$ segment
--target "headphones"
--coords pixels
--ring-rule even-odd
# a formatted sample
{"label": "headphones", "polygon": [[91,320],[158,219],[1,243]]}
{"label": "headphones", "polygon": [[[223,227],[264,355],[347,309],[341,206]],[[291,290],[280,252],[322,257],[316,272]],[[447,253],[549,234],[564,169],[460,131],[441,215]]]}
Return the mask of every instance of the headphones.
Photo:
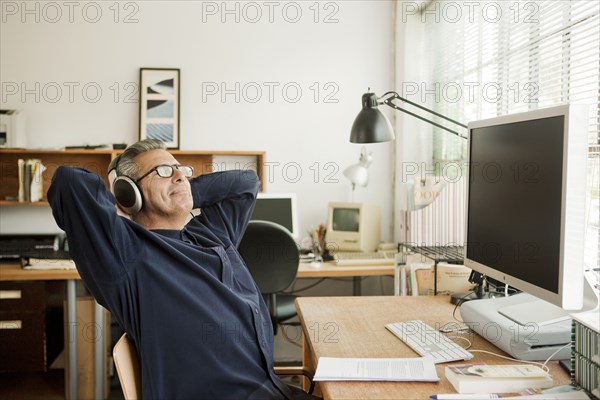
{"label": "headphones", "polygon": [[121,154],[112,160],[108,168],[108,177],[110,184],[111,191],[115,196],[118,206],[127,213],[131,215],[137,214],[142,209],[143,203],[143,199],[142,194],[136,182],[126,175],[118,175],[117,170]]}

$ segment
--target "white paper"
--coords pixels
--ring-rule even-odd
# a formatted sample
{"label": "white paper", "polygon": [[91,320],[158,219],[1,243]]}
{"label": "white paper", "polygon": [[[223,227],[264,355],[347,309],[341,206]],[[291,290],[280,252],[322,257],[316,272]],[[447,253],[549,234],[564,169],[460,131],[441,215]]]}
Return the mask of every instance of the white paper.
{"label": "white paper", "polygon": [[439,381],[433,359],[429,357],[415,358],[342,358],[320,357],[317,368],[313,381]]}
{"label": "white paper", "polygon": [[510,399],[521,399],[525,400],[532,399],[538,399],[551,400],[549,399],[558,400],[588,400],[591,398],[582,390],[578,390],[580,391],[576,391],[557,393],[543,393],[539,394],[518,396],[510,397]]}
{"label": "white paper", "polygon": [[59,269],[63,270],[68,269],[77,269],[73,260],[51,259],[45,259],[29,258],[27,265],[23,266],[23,269],[42,270],[54,270]]}

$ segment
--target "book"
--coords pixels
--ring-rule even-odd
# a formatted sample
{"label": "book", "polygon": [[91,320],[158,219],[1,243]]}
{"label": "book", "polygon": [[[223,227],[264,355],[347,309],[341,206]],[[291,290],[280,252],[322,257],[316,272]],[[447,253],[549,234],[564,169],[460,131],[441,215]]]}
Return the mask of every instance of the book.
{"label": "book", "polygon": [[462,364],[452,365],[445,367],[445,373],[446,377],[458,393],[515,393],[530,388],[545,388],[553,386],[553,381],[551,377],[548,373],[537,366],[524,364],[520,365],[488,365],[484,363],[472,363],[470,364]]}
{"label": "book", "polygon": [[437,294],[451,294],[459,292],[467,292],[471,290],[473,286],[469,281],[469,277],[471,273],[471,269],[463,265],[455,264],[450,264],[446,262],[439,262],[437,265]]}
{"label": "book", "polygon": [[42,174],[46,168],[42,163],[40,159],[31,159],[27,161],[28,166],[31,168],[30,172],[29,195],[30,196],[29,201],[34,202],[41,201],[44,195],[43,188],[43,183]]}
{"label": "book", "polygon": [[419,254],[408,254],[406,257],[406,262],[396,266],[398,275],[397,280],[399,284],[399,292],[395,295],[408,296],[415,296],[432,294],[432,290],[431,292],[428,287],[433,285],[433,278],[431,278],[429,283],[427,278],[423,279],[423,276],[431,276],[431,272],[434,264],[432,260]]}
{"label": "book", "polygon": [[18,198],[18,202],[36,202],[42,200],[44,194],[43,189],[43,184],[42,173],[47,169],[44,167],[40,159],[18,159],[18,175],[19,179]]}
{"label": "book", "polygon": [[416,271],[416,275],[417,283],[419,291],[419,295],[434,295],[434,275],[431,267],[424,269],[420,269]]}
{"label": "book", "polygon": [[[395,274],[395,295],[406,296],[415,296],[432,294],[427,287],[422,287],[425,283],[422,277],[421,272],[431,275],[431,265],[426,263],[417,263],[407,264],[397,263]],[[431,277],[431,285],[433,281]]]}

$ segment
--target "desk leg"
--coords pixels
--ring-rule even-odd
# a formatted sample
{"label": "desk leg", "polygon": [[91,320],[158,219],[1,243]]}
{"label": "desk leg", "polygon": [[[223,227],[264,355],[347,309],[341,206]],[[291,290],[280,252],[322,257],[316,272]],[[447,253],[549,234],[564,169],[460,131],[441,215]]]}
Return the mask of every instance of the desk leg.
{"label": "desk leg", "polygon": [[95,316],[94,320],[96,324],[97,330],[101,334],[96,338],[95,347],[95,399],[104,399],[104,387],[105,355],[104,350],[105,336],[109,332],[105,332],[104,315],[104,308],[95,301],[95,308],[94,312]]}
{"label": "desk leg", "polygon": [[[309,342],[304,331],[302,331],[302,368],[308,371],[313,375],[316,371],[316,367],[315,362],[312,355]],[[317,382],[315,382],[315,386],[313,392],[314,395],[322,397],[322,394],[319,386]],[[303,379],[303,390],[308,391],[310,387],[310,383],[307,379]]]}
{"label": "desk leg", "polygon": [[356,296],[361,296],[361,283],[362,277],[358,276],[354,276],[356,277],[353,277],[353,295]]}
{"label": "desk leg", "polygon": [[69,365],[70,367],[68,371],[69,381],[69,398],[74,399],[78,398],[77,365],[77,325],[76,310],[77,306],[76,301],[76,280],[71,279],[67,281],[67,329],[69,348]]}

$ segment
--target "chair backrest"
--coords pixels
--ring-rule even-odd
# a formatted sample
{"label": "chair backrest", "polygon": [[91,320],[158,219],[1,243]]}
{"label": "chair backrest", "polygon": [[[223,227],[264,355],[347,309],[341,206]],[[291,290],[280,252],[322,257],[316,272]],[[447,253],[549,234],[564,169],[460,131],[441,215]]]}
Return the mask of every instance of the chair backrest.
{"label": "chair backrest", "polygon": [[132,342],[129,341],[125,332],[113,348],[113,357],[121,386],[125,400],[141,399],[141,370],[140,363],[137,351]]}
{"label": "chair backrest", "polygon": [[238,249],[260,290],[264,294],[268,294],[280,292],[290,286],[296,276],[299,263],[299,252],[296,242],[287,229],[278,224],[267,221],[254,220],[250,221]]}

